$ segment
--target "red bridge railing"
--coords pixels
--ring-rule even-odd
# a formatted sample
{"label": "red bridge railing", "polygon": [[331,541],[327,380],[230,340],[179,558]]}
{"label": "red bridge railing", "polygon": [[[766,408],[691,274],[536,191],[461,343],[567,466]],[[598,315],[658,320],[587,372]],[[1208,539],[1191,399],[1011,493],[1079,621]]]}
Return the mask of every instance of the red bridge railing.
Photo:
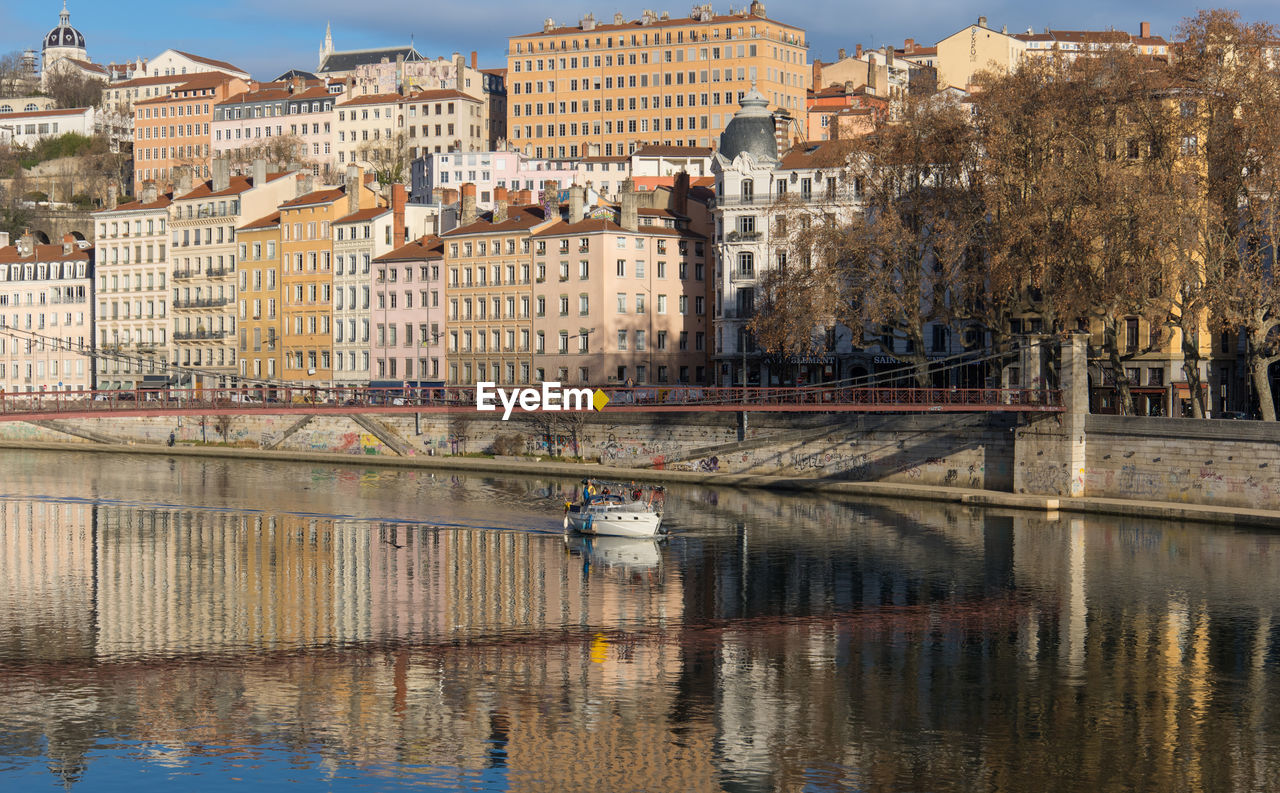
{"label": "red bridge railing", "polygon": [[[469,386],[384,388],[380,387],[260,387],[83,391],[0,392],[0,421],[62,416],[260,413],[468,412],[476,411],[476,388]],[[607,386],[599,389],[610,398],[604,412],[774,411],[779,412],[1062,412],[1061,392],[1049,389],[961,388],[791,387]],[[494,400],[501,412],[501,400]]]}

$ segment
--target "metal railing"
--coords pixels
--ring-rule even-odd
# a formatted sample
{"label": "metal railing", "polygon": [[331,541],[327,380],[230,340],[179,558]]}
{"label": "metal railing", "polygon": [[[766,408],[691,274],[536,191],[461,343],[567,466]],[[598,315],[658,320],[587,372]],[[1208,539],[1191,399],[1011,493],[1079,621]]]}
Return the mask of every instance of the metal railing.
{"label": "metal railing", "polygon": [[[30,393],[0,393],[0,418],[38,415],[116,413],[127,411],[134,414],[273,412],[351,413],[366,412],[476,412],[476,389],[472,386],[339,387],[262,385],[230,388],[173,388],[91,391],[45,391]],[[603,412],[687,412],[710,411],[813,412],[1062,412],[1062,392],[1050,389],[984,388],[717,387],[677,385],[608,386],[582,389],[601,391],[610,399]]]}

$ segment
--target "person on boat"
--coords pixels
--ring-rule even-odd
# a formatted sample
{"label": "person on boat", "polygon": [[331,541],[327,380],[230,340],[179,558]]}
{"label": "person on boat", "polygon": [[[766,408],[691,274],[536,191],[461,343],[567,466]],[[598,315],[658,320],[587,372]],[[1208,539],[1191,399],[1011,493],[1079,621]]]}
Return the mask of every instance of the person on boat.
{"label": "person on boat", "polygon": [[594,494],[594,488],[588,480],[584,479],[582,482],[583,487],[582,490],[582,500],[584,505],[590,503]]}

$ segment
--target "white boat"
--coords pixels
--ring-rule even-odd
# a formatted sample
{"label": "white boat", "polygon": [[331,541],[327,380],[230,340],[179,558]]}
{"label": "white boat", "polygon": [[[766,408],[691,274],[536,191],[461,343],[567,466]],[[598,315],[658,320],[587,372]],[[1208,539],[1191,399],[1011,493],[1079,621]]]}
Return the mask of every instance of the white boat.
{"label": "white boat", "polygon": [[605,568],[615,568],[630,571],[646,571],[658,568],[662,560],[658,539],[603,536],[588,536],[566,535],[567,547],[573,552],[582,556],[592,564]]}
{"label": "white boat", "polygon": [[587,501],[568,504],[564,524],[565,528],[589,535],[641,538],[650,538],[658,535],[661,528],[662,512],[645,501],[631,500],[619,494],[592,495]]}

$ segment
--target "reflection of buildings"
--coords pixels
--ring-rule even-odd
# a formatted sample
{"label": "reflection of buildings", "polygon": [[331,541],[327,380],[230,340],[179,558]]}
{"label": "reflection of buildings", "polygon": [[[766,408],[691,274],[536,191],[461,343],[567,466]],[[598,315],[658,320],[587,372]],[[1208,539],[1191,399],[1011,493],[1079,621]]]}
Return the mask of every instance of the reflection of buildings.
{"label": "reflection of buildings", "polygon": [[[102,506],[0,500],[0,664],[17,674],[0,674],[0,752],[57,758],[58,771],[74,779],[103,733],[138,741],[176,766],[224,762],[216,757],[283,748],[291,760],[447,787],[487,786],[516,790],[923,789],[1268,789],[1278,770],[1269,752],[1278,729],[1267,713],[1275,642],[1269,615],[1280,589],[1280,559],[1269,536],[1144,523],[1063,521],[906,504],[894,509],[760,493],[671,489],[672,516],[687,529],[661,548],[658,570],[640,572],[568,552],[560,536],[300,516]],[[539,485],[461,478],[450,488],[408,479],[442,504],[453,498],[473,515],[510,508]],[[387,495],[384,476],[355,482],[321,480],[323,496]],[[237,490],[237,483],[209,481],[208,494]]]}

